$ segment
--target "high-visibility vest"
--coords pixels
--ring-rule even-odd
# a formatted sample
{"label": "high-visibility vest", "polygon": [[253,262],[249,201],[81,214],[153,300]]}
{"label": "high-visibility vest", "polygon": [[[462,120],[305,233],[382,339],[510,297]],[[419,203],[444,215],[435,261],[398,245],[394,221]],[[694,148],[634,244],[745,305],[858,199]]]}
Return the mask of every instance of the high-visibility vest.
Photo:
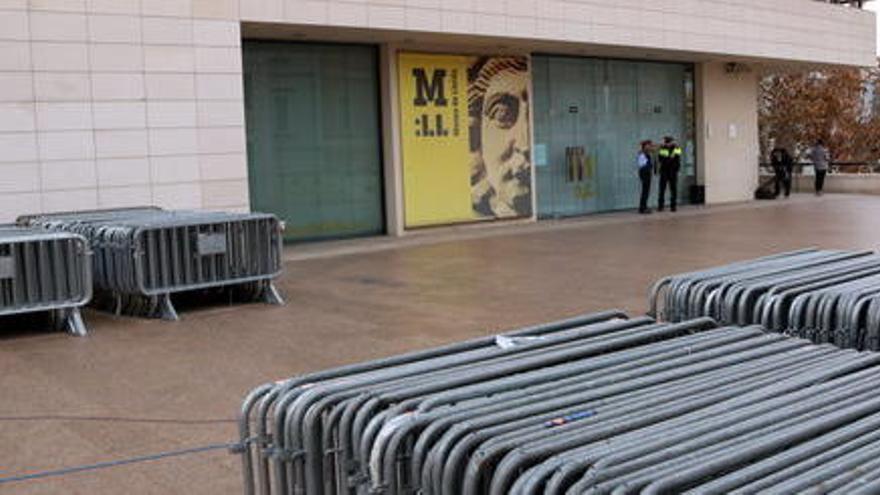
{"label": "high-visibility vest", "polygon": [[680,157],[683,153],[682,147],[676,146],[671,149],[667,147],[661,147],[657,155],[661,158]]}

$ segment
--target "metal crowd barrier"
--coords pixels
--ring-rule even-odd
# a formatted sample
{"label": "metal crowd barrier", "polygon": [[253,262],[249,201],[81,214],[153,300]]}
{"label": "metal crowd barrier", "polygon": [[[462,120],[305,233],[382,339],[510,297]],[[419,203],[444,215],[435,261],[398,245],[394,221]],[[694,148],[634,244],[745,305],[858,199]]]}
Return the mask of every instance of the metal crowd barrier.
{"label": "metal crowd barrier", "polygon": [[880,381],[880,354],[841,349],[751,327],[719,327],[709,317],[676,323],[658,323],[647,317],[629,319],[612,310],[412,354],[325,371],[259,386],[245,398],[239,417],[245,494],[423,494],[427,495],[625,493],[806,493],[811,489],[844,494],[880,479],[880,400],[875,393]]}
{"label": "metal crowd barrier", "polygon": [[760,324],[767,329],[809,339],[817,343],[829,343],[861,350],[880,350],[880,256],[867,252],[804,250],[663,278],[655,284],[649,295],[649,315],[673,322],[700,316],[712,317],[723,324],[739,325]]}
{"label": "metal crowd barrier", "polygon": [[117,314],[125,311],[176,320],[178,316],[169,296],[174,293],[230,286],[245,287],[268,303],[281,304],[282,300],[272,282],[282,271],[282,249],[281,222],[270,214],[191,211],[168,211],[152,207],[49,214],[20,217],[19,223],[51,230],[77,233],[87,238],[95,253],[94,282],[96,290],[102,294],[109,294]]}
{"label": "metal crowd barrier", "polygon": [[79,310],[92,299],[91,269],[92,255],[85,238],[77,234],[58,232],[48,232],[38,229],[5,225],[0,225],[0,316],[50,311],[60,325],[74,335],[85,335],[87,331]]}

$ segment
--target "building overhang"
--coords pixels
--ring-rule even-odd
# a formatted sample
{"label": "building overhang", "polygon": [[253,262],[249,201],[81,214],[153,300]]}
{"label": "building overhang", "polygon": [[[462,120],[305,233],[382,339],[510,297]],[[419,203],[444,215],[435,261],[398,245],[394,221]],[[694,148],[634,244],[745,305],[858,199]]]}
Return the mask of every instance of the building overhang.
{"label": "building overhang", "polygon": [[811,0],[750,1],[727,4],[702,0],[679,0],[667,2],[651,2],[647,9],[634,9],[609,0],[608,6],[560,1],[528,1],[522,12],[505,10],[490,13],[464,10],[444,6],[453,2],[437,2],[439,9],[407,7],[380,10],[373,2],[365,2],[360,16],[341,17],[326,9],[312,12],[290,9],[270,16],[242,15],[244,38],[394,44],[414,49],[422,49],[440,46],[468,51],[544,53],[687,62],[736,62],[742,64],[785,67],[872,66],[876,64],[876,29],[874,12]]}

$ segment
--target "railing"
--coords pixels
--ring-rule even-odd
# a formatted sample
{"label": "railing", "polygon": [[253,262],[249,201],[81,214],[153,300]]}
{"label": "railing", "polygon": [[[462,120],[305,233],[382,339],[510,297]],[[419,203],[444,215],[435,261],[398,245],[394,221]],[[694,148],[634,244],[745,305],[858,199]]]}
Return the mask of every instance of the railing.
{"label": "railing", "polygon": [[[831,162],[828,171],[829,175],[842,174],[875,174],[880,173],[880,163],[876,162]],[[802,175],[805,169],[811,169],[814,165],[810,162],[798,162],[794,164],[793,172],[793,176]],[[759,163],[759,171],[765,175],[773,175],[773,168],[771,164],[766,162]]]}
{"label": "railing", "polygon": [[[849,177],[853,178],[864,177],[867,182],[863,185],[870,190],[872,194],[880,191],[875,191],[876,186],[868,179],[880,176],[880,163],[876,162],[832,162],[829,164],[828,175],[834,177]],[[792,192],[801,192],[801,186],[804,181],[803,177],[812,177],[812,174],[805,174],[805,170],[812,170],[813,166],[812,162],[796,162],[792,170],[791,187]],[[759,163],[760,187],[770,186],[774,179],[774,172],[771,163]]]}

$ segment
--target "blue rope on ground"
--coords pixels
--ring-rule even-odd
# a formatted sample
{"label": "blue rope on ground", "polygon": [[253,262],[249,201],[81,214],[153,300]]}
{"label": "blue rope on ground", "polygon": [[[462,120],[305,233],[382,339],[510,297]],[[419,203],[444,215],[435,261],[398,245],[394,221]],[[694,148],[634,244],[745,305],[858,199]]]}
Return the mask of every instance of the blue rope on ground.
{"label": "blue rope on ground", "polygon": [[9,483],[36,480],[45,478],[62,476],[76,473],[103,469],[182,456],[220,450],[233,450],[241,447],[240,443],[223,443],[178,450],[162,452],[154,454],[92,464],[12,476],[0,477],[0,485]]}
{"label": "blue rope on ground", "polygon": [[196,419],[162,418],[129,417],[109,416],[88,416],[64,415],[4,416],[0,415],[0,422],[54,421],[65,422],[63,421],[105,422],[138,423],[175,424],[187,425],[210,424],[238,423],[236,419],[227,419],[223,418],[213,419]]}

